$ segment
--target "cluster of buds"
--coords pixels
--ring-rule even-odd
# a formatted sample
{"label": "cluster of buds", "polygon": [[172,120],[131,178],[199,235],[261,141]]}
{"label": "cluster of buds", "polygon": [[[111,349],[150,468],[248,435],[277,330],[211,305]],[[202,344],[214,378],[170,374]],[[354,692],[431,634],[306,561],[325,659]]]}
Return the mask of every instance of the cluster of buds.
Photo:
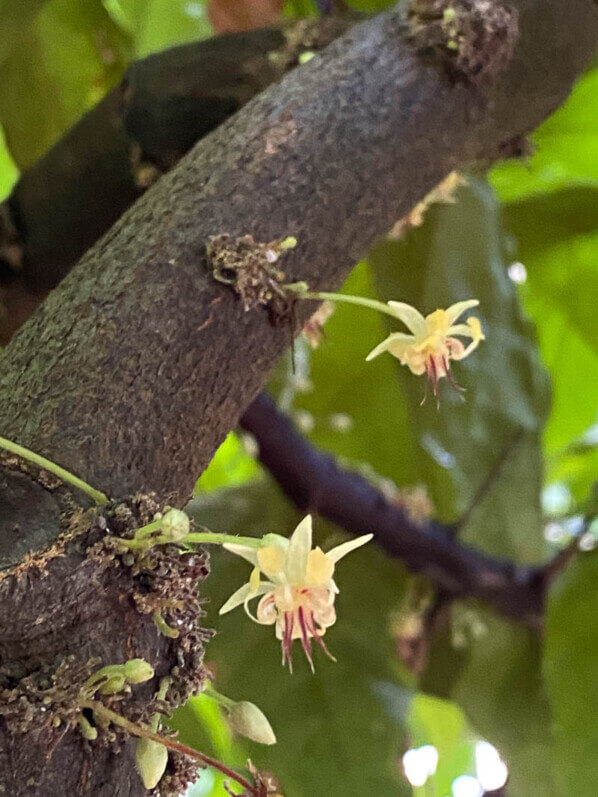
{"label": "cluster of buds", "polygon": [[90,676],[81,689],[81,695],[89,700],[96,692],[103,695],[114,695],[124,690],[129,685],[133,685],[145,682],[154,677],[153,667],[142,658],[134,658],[121,665],[110,665],[103,667]]}

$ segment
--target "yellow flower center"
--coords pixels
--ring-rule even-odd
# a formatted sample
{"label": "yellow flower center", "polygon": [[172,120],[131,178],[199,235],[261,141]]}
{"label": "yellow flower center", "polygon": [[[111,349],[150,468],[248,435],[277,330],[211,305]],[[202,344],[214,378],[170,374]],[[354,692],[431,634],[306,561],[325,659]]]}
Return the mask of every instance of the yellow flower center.
{"label": "yellow flower center", "polygon": [[267,546],[258,549],[257,556],[259,567],[264,574],[269,577],[277,576],[283,569],[285,561],[285,557],[282,550],[274,546]]}
{"label": "yellow flower center", "polygon": [[307,558],[306,579],[306,584],[311,586],[324,584],[332,578],[334,571],[334,564],[326,554],[318,546],[310,551]]}

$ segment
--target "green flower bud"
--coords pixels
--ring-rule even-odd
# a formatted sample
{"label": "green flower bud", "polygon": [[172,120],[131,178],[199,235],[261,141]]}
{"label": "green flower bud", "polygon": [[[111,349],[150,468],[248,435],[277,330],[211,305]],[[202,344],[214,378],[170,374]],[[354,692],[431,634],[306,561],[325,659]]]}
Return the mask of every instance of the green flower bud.
{"label": "green flower bud", "polygon": [[[297,239],[293,236],[288,236],[279,243],[278,248],[281,251],[283,251],[297,247]],[[305,61],[300,62],[304,63]]]}
{"label": "green flower bud", "polygon": [[105,682],[99,686],[98,692],[104,695],[113,695],[119,693],[125,688],[126,682],[125,676],[121,674],[114,674],[109,676]]}
{"label": "green flower bud", "polygon": [[141,683],[149,680],[154,677],[154,670],[152,666],[143,659],[139,658],[128,660],[123,666],[123,673],[125,678],[128,683],[135,684]]}
{"label": "green flower bud", "polygon": [[94,741],[98,736],[98,732],[96,728],[81,714],[78,720],[80,730],[84,738],[90,741]]}
{"label": "green flower bud", "polygon": [[245,701],[241,701],[234,704],[230,711],[229,717],[231,725],[234,731],[258,743],[268,745],[272,745],[276,743],[276,738],[272,728],[268,720],[264,714],[255,704]]}
{"label": "green flower bud", "polygon": [[173,541],[178,541],[184,538],[190,531],[190,520],[186,513],[177,509],[171,509],[165,514],[161,524],[161,530],[163,535],[169,538]]}
{"label": "green flower bud", "polygon": [[168,761],[168,749],[163,745],[150,739],[140,738],[137,743],[136,748],[136,766],[146,789],[151,789],[155,788],[164,774]]}

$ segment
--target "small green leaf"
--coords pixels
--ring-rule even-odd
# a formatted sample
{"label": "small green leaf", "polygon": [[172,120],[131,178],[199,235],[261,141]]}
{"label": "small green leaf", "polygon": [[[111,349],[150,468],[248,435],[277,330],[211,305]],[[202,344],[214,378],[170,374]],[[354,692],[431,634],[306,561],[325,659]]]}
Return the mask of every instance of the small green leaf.
{"label": "small green leaf", "polygon": [[44,4],[39,13],[24,21],[20,33],[20,41],[0,64],[0,116],[12,155],[19,168],[24,169],[40,158],[79,117],[99,100],[121,75],[128,52],[125,39],[106,13],[100,0],[52,0]]}

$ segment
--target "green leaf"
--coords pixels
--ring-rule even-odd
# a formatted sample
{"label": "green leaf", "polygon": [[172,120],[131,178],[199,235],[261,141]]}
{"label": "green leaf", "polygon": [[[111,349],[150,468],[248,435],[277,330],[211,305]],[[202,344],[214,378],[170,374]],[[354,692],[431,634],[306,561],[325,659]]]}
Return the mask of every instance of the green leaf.
{"label": "green leaf", "polygon": [[43,6],[46,0],[0,0],[0,30],[2,34],[0,41],[0,65],[16,48],[22,44],[24,32]]}
{"label": "green leaf", "polygon": [[579,80],[567,102],[533,134],[536,150],[529,163],[511,161],[497,165],[490,174],[490,181],[503,201],[510,201],[522,198],[534,193],[555,190],[574,184],[596,186],[598,182],[598,131],[596,125],[598,114],[598,68],[594,68]]}
{"label": "green leaf", "polygon": [[474,735],[462,710],[454,703],[424,694],[417,694],[411,704],[409,716],[409,725],[412,746],[434,745],[438,754],[438,765],[436,771],[425,786],[415,790],[415,797],[426,797],[430,792],[430,786],[434,788],[434,793],[440,795],[450,794],[453,781],[459,776],[465,774],[474,774]]}
{"label": "green leaf", "polygon": [[[481,301],[474,314],[480,318],[487,338],[468,359],[454,364],[454,376],[467,390],[464,402],[444,384],[438,410],[430,396],[422,407],[423,382],[394,360],[396,379],[400,380],[410,407],[413,428],[426,455],[420,476],[431,488],[434,499],[445,517],[455,518],[477,501],[461,536],[475,547],[520,561],[537,561],[545,554],[539,495],[542,483],[541,430],[548,411],[548,380],[540,361],[533,328],[521,312],[516,289],[508,274],[503,249],[503,232],[499,209],[490,189],[479,180],[470,177],[470,185],[458,191],[455,204],[432,207],[422,227],[410,231],[404,242],[384,242],[371,255],[381,298],[406,301],[426,313],[464,299],[475,298]],[[509,766],[513,794],[528,797],[548,797],[552,792],[548,763],[550,754],[549,715],[540,675],[539,642],[532,632],[503,621],[474,605],[460,604],[453,608],[453,628],[433,640],[427,669],[419,684],[422,690],[458,702],[475,731],[495,745]]]}
{"label": "green leaf", "polygon": [[598,446],[595,441],[595,436],[590,436],[591,442],[585,443],[583,440],[559,452],[549,463],[549,473],[553,482],[560,482],[565,484],[579,507],[586,507],[591,511],[592,504],[595,508],[598,501],[598,492],[596,488],[598,481]]}
{"label": "green leaf", "polygon": [[[461,607],[453,621],[453,630],[438,636],[432,646],[429,665],[420,683],[422,689],[457,702],[464,711],[473,728],[496,747],[509,768],[509,793],[517,797],[552,797],[555,793],[552,779],[550,715],[541,675],[541,643],[538,634],[496,616],[472,603]],[[460,634],[454,633],[458,626]],[[570,791],[567,796],[578,793]]]}
{"label": "green leaf", "polygon": [[[481,304],[474,314],[480,317],[486,338],[468,359],[454,364],[453,375],[466,390],[465,400],[443,383],[439,409],[431,396],[420,407],[425,387],[424,377],[417,377],[394,359],[395,379],[399,380],[409,403],[411,422],[422,451],[420,477],[431,489],[434,500],[443,518],[456,519],[476,501],[464,532],[464,539],[492,554],[509,555],[520,561],[537,561],[544,551],[539,500],[542,477],[540,435],[548,410],[549,395],[548,380],[540,361],[533,328],[520,309],[515,287],[509,278],[503,254],[503,235],[498,207],[490,189],[478,179],[470,178],[470,185],[459,189],[456,203],[431,208],[422,227],[411,230],[404,242],[383,242],[370,254],[381,298],[405,301],[426,313],[464,299],[477,298]],[[390,361],[392,356],[385,354],[369,365],[375,371],[384,359]]]}
{"label": "green leaf", "polygon": [[19,168],[24,169],[42,156],[58,138],[116,82],[122,72],[127,51],[124,39],[105,11],[100,0],[51,0],[22,28],[20,45],[13,50],[0,66],[0,117],[12,155]]}
{"label": "green leaf", "polygon": [[[217,673],[216,688],[231,697],[255,702],[269,718],[279,742],[271,748],[246,743],[251,758],[258,767],[272,770],[280,779],[286,797],[312,797],[316,794],[336,795],[355,794],[408,794],[398,777],[398,756],[401,750],[402,728],[386,709],[375,688],[379,681],[393,681],[394,646],[389,630],[389,616],[399,596],[404,577],[402,568],[370,545],[353,553],[340,563],[336,575],[340,591],[337,601],[338,621],[326,635],[326,643],[339,662],[330,661],[318,650],[315,654],[316,675],[312,675],[298,648],[295,652],[293,676],[281,666],[280,642],[275,639],[273,628],[252,624],[241,608],[219,619],[215,610],[249,575],[249,564],[227,553],[217,551],[212,558],[212,575],[202,590],[212,599],[209,620],[220,630],[208,647],[208,658]],[[288,536],[298,521],[297,513],[280,496],[272,484],[264,481],[216,494],[192,503],[194,516],[212,528],[231,533],[281,533]],[[316,519],[315,532],[325,551],[339,541],[340,532]]]}
{"label": "green leaf", "polygon": [[108,0],[107,7],[112,16],[133,39],[135,57],[141,57],[176,45],[206,38],[212,35],[212,29],[207,17],[205,0]]}
{"label": "green leaf", "polygon": [[554,747],[553,770],[558,787],[558,797],[594,797],[598,780],[598,759],[596,755],[598,744],[598,727],[596,720],[598,709],[598,628],[596,622],[598,611],[598,556],[594,553],[581,554],[568,567],[553,586],[548,599],[544,667],[550,701],[554,717]]}
{"label": "green leaf", "polygon": [[201,476],[196,485],[195,493],[209,492],[223,487],[236,486],[244,483],[257,474],[258,466],[254,459],[246,452],[242,441],[236,434],[231,432],[217,450],[208,467]]}
{"label": "green leaf", "polygon": [[0,125],[0,201],[7,197],[18,178],[19,172],[6,144],[4,133]]}
{"label": "green leaf", "polygon": [[[527,281],[521,287],[521,294],[526,307],[536,320],[543,358],[552,375],[554,392],[552,411],[544,438],[548,454],[554,455],[564,449],[598,419],[597,410],[590,398],[591,386],[598,383],[598,327],[595,320],[595,297],[598,293],[598,236],[595,231],[598,214],[598,188],[567,188],[551,194],[540,195],[506,205],[505,210],[506,226],[511,236],[511,252],[527,267]],[[553,468],[559,468],[559,459],[552,457]]]}

